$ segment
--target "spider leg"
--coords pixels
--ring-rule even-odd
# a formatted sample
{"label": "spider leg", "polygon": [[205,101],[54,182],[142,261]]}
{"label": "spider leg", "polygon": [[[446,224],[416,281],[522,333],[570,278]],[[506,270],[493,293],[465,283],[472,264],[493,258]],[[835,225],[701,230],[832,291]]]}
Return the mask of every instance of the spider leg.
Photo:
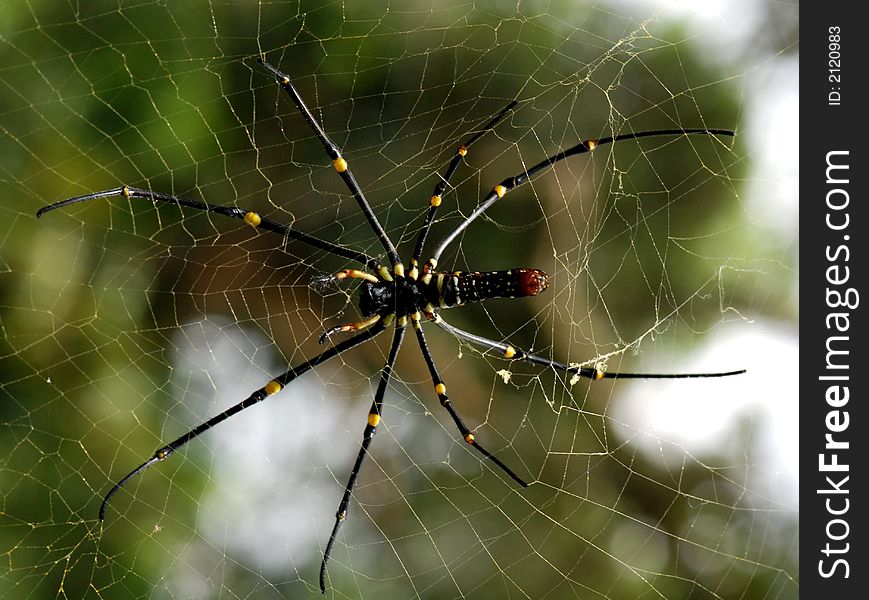
{"label": "spider leg", "polygon": [[420,348],[431,375],[436,393],[442,406],[447,410],[457,427],[463,439],[485,457],[489,459],[513,480],[523,487],[528,487],[527,483],[518,476],[500,460],[480,445],[476,440],[474,435],[465,424],[451,403],[446,393],[446,387],[439,373],[427,344],[421,324],[419,311],[410,316],[416,333]]}
{"label": "spider leg", "polygon": [[379,268],[379,261],[365,254],[293,229],[290,227],[269,219],[261,217],[258,213],[240,208],[201,202],[127,186],[122,186],[117,188],[65,199],[43,207],[36,214],[37,218],[53,210],[89,200],[112,197],[139,198],[191,208],[242,220],[253,227],[276,233],[287,238],[299,241],[326,252],[352,260],[372,269]]}
{"label": "spider leg", "polygon": [[289,77],[260,57],[257,61],[274,76],[279,84],[288,94],[322,145],[332,162],[333,166],[355,199],[382,246],[386,252],[395,271],[401,263],[395,247],[375,215],[370,205],[337,146],[331,141],[306,105]]}
{"label": "spider leg", "polygon": [[321,280],[325,283],[329,283],[333,281],[340,281],[349,277],[350,278],[361,279],[373,283],[378,283],[380,280],[375,276],[367,272],[354,269],[344,269],[332,275],[319,278]]}
{"label": "spider leg", "polygon": [[471,145],[479,139],[505,117],[519,102],[515,100],[506,106],[487,123],[483,126],[463,144],[457,149],[445,172],[434,188],[430,201],[430,205],[423,225],[417,237],[415,249],[411,261],[411,270],[408,276],[412,279],[416,279],[418,263],[421,256],[425,242],[438,209],[441,203],[442,196],[448,185],[451,178],[466,155]]}
{"label": "spider leg", "polygon": [[[366,272],[355,269],[344,269],[332,275],[328,275],[315,278],[313,282],[314,287],[324,288],[333,281],[340,281],[347,278],[361,279],[370,283],[379,283],[381,280],[374,275]],[[332,335],[339,332],[356,331],[368,328],[378,322],[381,318],[380,314],[375,314],[369,318],[361,321],[343,324],[332,327],[324,331],[319,338],[319,343],[322,344]]]}
{"label": "spider leg", "polygon": [[366,320],[338,325],[324,331],[319,338],[318,341],[321,345],[325,343],[328,338],[334,334],[340,332],[357,331],[366,329],[372,326],[381,320],[381,316],[376,314],[367,320]]}
{"label": "spider leg", "polygon": [[326,567],[339,529],[347,517],[347,511],[353,489],[356,483],[360,469],[381,420],[384,396],[398,352],[403,340],[406,328],[406,318],[398,320],[386,364],[381,371],[379,384],[367,418],[367,423],[364,429],[361,446],[348,480],[343,495],[336,513],[336,520],[328,541],[321,564],[319,580],[321,592],[325,594],[325,583]]}
{"label": "spider leg", "polygon": [[529,353],[510,344],[503,342],[499,342],[467,332],[447,323],[436,313],[427,313],[427,317],[439,327],[456,337],[486,349],[497,351],[505,358],[511,360],[520,360],[594,380],[605,379],[674,379],[726,377],[746,373],[745,369],[722,372],[684,373],[628,373],[603,370],[591,367],[582,367],[577,364],[567,364]]}
{"label": "spider leg", "polygon": [[110,500],[129,480],[154,464],[164,460],[181,447],[230,417],[278,392],[284,387],[301,375],[332,358],[373,338],[384,330],[386,326],[377,326],[339,343],[310,359],[290,369],[286,372],[270,381],[264,386],[254,392],[244,400],[207,420],[176,439],[157,450],[154,455],[116,483],[105,496],[99,510],[99,520],[103,521]]}
{"label": "spider leg", "polygon": [[704,135],[735,136],[733,131],[721,129],[669,129],[623,134],[611,137],[583,141],[573,147],[549,157],[520,174],[506,179],[494,187],[473,212],[448,235],[444,238],[432,256],[427,262],[424,268],[425,272],[433,270],[439,258],[448,245],[466,229],[469,224],[510,191],[514,188],[526,182],[534,175],[551,167],[557,163],[571,156],[590,152],[599,146],[625,140],[657,136]]}

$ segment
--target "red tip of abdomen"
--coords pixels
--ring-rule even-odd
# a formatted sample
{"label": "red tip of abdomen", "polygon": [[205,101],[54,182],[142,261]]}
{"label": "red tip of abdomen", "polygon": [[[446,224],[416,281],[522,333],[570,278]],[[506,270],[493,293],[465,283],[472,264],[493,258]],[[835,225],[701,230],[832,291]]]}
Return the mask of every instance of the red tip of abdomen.
{"label": "red tip of abdomen", "polygon": [[516,279],[518,296],[533,296],[539,293],[548,287],[549,283],[549,275],[538,269],[523,268],[516,270]]}

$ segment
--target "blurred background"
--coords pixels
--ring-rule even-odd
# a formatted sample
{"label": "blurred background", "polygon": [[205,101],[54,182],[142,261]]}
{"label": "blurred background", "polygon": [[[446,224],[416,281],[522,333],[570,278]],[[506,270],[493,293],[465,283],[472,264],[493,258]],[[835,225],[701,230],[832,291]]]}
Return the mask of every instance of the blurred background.
{"label": "blurred background", "polygon": [[515,190],[467,229],[441,258],[442,269],[489,270],[534,266],[551,274],[551,287],[535,298],[489,302],[443,313],[455,326],[562,361],[636,372],[749,371],[743,376],[706,380],[580,382],[540,366],[505,362],[427,325],[428,340],[454,403],[479,440],[532,485],[522,490],[464,444],[436,397],[412,334],[401,351],[383,417],[329,565],[327,596],[354,598],[797,598],[797,540],[797,8],[796,3],[550,2],[114,2],[29,2],[0,7],[0,468],[0,595],[4,598],[315,598],[320,561],[388,348],[389,334],[332,360],[260,405],[237,415],[131,481],[112,501],[103,524],[96,516],[107,489],[157,449],[320,350],[316,339],[327,326],[359,319],[354,283],[316,291],[310,279],[353,264],[228,218],[137,199],[100,199],[35,217],[40,206],[71,196],[127,185],[252,210],[305,232],[381,257],[382,250],[305,122],[256,57],[284,69],[342,152],[404,259],[409,258],[433,188],[459,144],[514,98],[517,109],[473,147],[453,178],[429,240],[430,252],[496,183],[583,139],[661,128],[729,128],[737,137],[685,136],[622,142],[564,162]]}

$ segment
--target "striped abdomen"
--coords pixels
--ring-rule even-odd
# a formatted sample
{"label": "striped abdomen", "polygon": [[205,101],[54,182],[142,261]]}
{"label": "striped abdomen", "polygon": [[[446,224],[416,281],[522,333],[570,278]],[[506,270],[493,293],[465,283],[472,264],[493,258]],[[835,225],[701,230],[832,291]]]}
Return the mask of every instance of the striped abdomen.
{"label": "striped abdomen", "polygon": [[482,301],[491,298],[508,298],[534,296],[544,290],[549,285],[549,276],[544,272],[536,269],[521,268],[503,271],[481,272],[439,272],[432,278],[431,283],[438,297],[435,304],[443,308],[455,307],[470,302]]}

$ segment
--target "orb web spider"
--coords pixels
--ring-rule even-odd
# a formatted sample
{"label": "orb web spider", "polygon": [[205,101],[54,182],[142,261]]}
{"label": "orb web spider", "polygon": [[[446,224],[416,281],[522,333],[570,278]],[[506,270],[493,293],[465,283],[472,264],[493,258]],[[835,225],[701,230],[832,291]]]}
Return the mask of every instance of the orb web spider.
{"label": "orb web spider", "polygon": [[197,201],[126,186],[57,201],[37,211],[37,217],[55,209],[90,200],[117,196],[162,202],[241,219],[250,226],[278,234],[361,265],[366,270],[349,268],[313,281],[321,287],[347,278],[360,279],[359,309],[364,320],[333,326],[319,337],[322,345],[338,332],[360,332],[279,375],[239,403],[205,421],[157,450],[150,458],[119,480],[105,495],[98,513],[102,523],[110,500],[132,478],[223,421],[273,395],[306,372],[372,339],[394,325],[392,342],[364,428],[361,445],[336,512],[335,521],[322,558],[319,577],[320,590],[325,593],[326,568],[339,528],[346,518],[351,496],[366,454],[381,421],[384,396],[409,319],[441,405],[448,412],[464,441],[523,488],[529,485],[498,458],[480,444],[451,403],[422,328],[422,315],[442,330],[485,351],[495,351],[508,360],[521,360],[592,380],[636,378],[707,378],[737,375],[746,371],[694,373],[625,373],[567,364],[530,353],[505,342],[488,339],[449,325],[437,311],[492,298],[532,297],[548,287],[549,275],[537,269],[523,268],[490,272],[439,272],[435,270],[441,254],[473,221],[514,188],[568,157],[591,152],[595,147],[620,141],[654,136],[705,135],[734,136],[732,131],[721,129],[671,129],[631,133],[580,142],[497,184],[470,215],[445,237],[420,269],[419,265],[425,243],[447,185],[471,146],[515,108],[517,101],[511,102],[459,147],[434,188],[422,229],[418,233],[409,268],[406,272],[393,243],[381,225],[337,146],[326,135],[288,76],[259,57],[258,62],[275,77],[313,131],[385,251],[389,266],[366,254],[296,230],[248,210]]}

